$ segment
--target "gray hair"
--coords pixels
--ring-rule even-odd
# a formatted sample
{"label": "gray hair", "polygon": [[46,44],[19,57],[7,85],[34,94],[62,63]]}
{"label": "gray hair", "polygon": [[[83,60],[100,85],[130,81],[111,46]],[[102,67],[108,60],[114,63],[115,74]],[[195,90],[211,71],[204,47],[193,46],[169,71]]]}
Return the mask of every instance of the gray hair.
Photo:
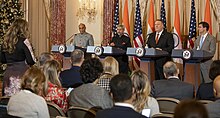
{"label": "gray hair", "polygon": [[71,58],[72,64],[80,63],[83,58],[84,60],[84,52],[83,51],[79,49],[75,49],[71,54]]}
{"label": "gray hair", "polygon": [[125,29],[125,26],[121,24],[120,24],[116,26],[118,27],[116,28],[120,28]]}
{"label": "gray hair", "polygon": [[165,63],[163,67],[163,71],[166,77],[173,76],[177,74],[178,74],[178,69],[175,63],[171,61],[169,61]]}

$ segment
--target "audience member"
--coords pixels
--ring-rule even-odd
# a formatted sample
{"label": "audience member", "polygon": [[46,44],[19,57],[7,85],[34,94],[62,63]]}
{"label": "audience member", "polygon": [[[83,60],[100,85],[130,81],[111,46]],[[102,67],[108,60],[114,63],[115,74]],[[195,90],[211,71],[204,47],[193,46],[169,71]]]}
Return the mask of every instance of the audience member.
{"label": "audience member", "polygon": [[1,56],[1,63],[6,64],[7,64],[7,66],[3,79],[3,95],[10,96],[14,94],[20,90],[20,78],[28,68],[30,66],[35,64],[35,59],[32,47],[28,39],[29,37],[28,25],[27,21],[26,21],[22,19],[16,19],[6,33],[3,39],[2,49]]}
{"label": "audience member", "polygon": [[[207,22],[201,21],[203,22],[200,22],[198,26],[199,36],[198,35],[197,39],[194,44],[194,49],[200,50],[204,50],[209,52],[214,56],[216,49],[216,38],[209,33],[209,24]],[[211,63],[213,62],[212,57],[211,59],[203,61],[200,64],[200,78],[202,83],[206,83],[211,82],[211,79],[209,77],[209,72],[208,74],[210,67]]]}
{"label": "audience member", "polygon": [[153,97],[157,98],[160,97],[166,97],[175,98],[180,100],[193,98],[194,92],[193,85],[185,82],[183,82],[178,78],[179,70],[174,62],[169,61],[163,66],[163,70],[166,80],[157,80],[153,82],[152,93],[151,93]]}
{"label": "audience member", "polygon": [[98,86],[102,87],[110,92],[110,89],[109,85],[111,78],[115,75],[119,74],[119,66],[118,61],[113,57],[109,56],[105,58],[102,63],[103,65],[104,72],[103,73],[95,82]]}
{"label": "audience member", "polygon": [[70,98],[69,104],[72,106],[85,107],[83,108],[101,107],[102,109],[111,108],[113,105],[113,103],[111,98],[108,92],[104,89],[100,87],[93,83],[102,73],[103,71],[103,66],[99,59],[97,58],[93,58],[85,60],[81,66],[80,73],[82,80],[85,84],[82,85],[78,87],[71,91],[69,98]]}
{"label": "audience member", "polygon": [[88,46],[93,46],[94,44],[94,40],[92,35],[86,32],[86,28],[85,24],[81,23],[79,25],[79,29],[80,33],[75,34],[74,38],[75,39],[71,40],[71,44],[73,41],[73,45],[76,46],[86,48]]}
{"label": "audience member", "polygon": [[175,109],[174,118],[208,118],[208,114],[206,109],[204,105],[202,103],[198,102],[195,100],[186,100],[182,101],[177,105]]}
{"label": "audience member", "polygon": [[213,81],[209,83],[201,83],[198,89],[197,93],[196,98],[202,100],[215,100],[213,89],[213,82],[215,78],[219,75],[220,75],[220,60],[217,60],[213,61],[210,67],[209,74],[209,78]]}
{"label": "audience member", "polygon": [[109,109],[106,109],[102,111],[97,112],[96,117],[97,118],[145,118],[144,116],[134,110],[134,105],[133,107],[132,103],[135,98],[135,94],[133,94],[134,92],[132,88],[132,82],[129,76],[124,74],[118,74],[112,78],[110,82],[111,94],[115,103],[115,106]]}
{"label": "audience member", "polygon": [[150,82],[148,78],[147,74],[140,70],[135,70],[137,71],[133,71],[131,75],[131,79],[133,84],[134,92],[135,95],[136,93],[136,99],[134,101],[134,106],[136,111],[141,113],[143,110],[144,109],[150,109],[150,114],[148,115],[152,116],[160,113],[159,108],[159,106],[156,99],[152,97],[149,96],[151,89]]}
{"label": "audience member", "polygon": [[47,90],[47,95],[45,96],[45,100],[49,102],[52,102],[56,104],[65,112],[67,111],[68,107],[67,96],[65,91],[62,87],[60,81],[58,77],[59,77],[59,74],[61,70],[61,67],[58,61],[54,60],[50,60],[52,61],[48,61],[44,64],[43,69],[46,79],[48,85]]}
{"label": "audience member", "polygon": [[163,72],[163,66],[166,62],[171,60],[170,54],[171,56],[172,49],[174,49],[174,42],[173,35],[165,30],[164,28],[163,21],[161,19],[157,19],[155,22],[155,32],[151,33],[148,38],[146,44],[146,46],[150,48],[154,48],[158,50],[162,50],[168,52],[169,54],[169,56],[162,57],[155,59],[155,78],[156,80],[165,79]]}
{"label": "audience member", "polygon": [[80,76],[80,67],[82,64],[84,60],[84,52],[78,49],[74,50],[71,54],[71,58],[72,66],[70,69],[62,71],[60,74],[60,78],[62,86],[65,88],[70,88],[68,87],[75,88],[79,86],[79,85],[83,84],[82,80]]}
{"label": "audience member", "polygon": [[214,95],[216,100],[212,103],[207,104],[207,105],[206,107],[210,118],[218,118],[220,115],[220,75],[218,76],[214,79],[213,85],[214,91]]}
{"label": "audience member", "polygon": [[[127,50],[127,47],[131,47],[131,44],[130,39],[127,35],[126,36],[124,32],[125,30],[125,26],[120,24],[120,25],[117,26],[117,34],[115,35],[114,36],[111,41],[110,43],[110,47],[111,46],[121,49],[125,51]],[[128,56],[125,54],[123,55],[114,56],[118,62],[119,64],[119,72],[122,73],[128,74],[128,71],[130,71],[129,67]]]}
{"label": "audience member", "polygon": [[46,62],[54,59],[53,55],[51,53],[47,52],[42,52],[44,53],[41,53],[38,60],[39,64],[39,68],[43,68],[43,66]]}
{"label": "audience member", "polygon": [[7,109],[9,115],[16,116],[24,118],[49,118],[49,114],[48,109],[46,102],[43,97],[39,96],[40,95],[45,95],[46,93],[46,80],[44,74],[41,70],[36,67],[33,66],[25,72],[22,78],[21,83],[21,91],[11,97],[8,103]]}

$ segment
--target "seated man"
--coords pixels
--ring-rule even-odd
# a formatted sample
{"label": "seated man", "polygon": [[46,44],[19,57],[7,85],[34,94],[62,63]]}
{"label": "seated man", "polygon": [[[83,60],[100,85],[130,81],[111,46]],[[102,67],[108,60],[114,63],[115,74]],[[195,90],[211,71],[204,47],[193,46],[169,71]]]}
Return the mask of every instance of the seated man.
{"label": "seated man", "polygon": [[109,92],[93,83],[101,74],[103,72],[103,68],[102,64],[99,59],[95,58],[91,58],[84,61],[81,67],[80,72],[80,73],[82,80],[85,84],[82,85],[72,90],[69,96],[69,102],[70,106],[75,106],[87,108],[97,107],[101,107],[103,109],[110,108],[113,106],[113,102],[109,94]]}
{"label": "seated man", "polygon": [[131,93],[133,93],[132,85],[132,81],[131,81],[130,77],[124,74],[119,74],[115,76],[110,80],[110,85],[111,93],[115,103],[115,106],[109,109],[106,109],[102,111],[100,111],[96,114],[96,118],[144,118],[146,117],[142,115],[134,110],[134,105],[133,107],[132,103],[135,98],[135,95]]}
{"label": "seated man", "polygon": [[70,69],[62,71],[60,74],[60,79],[62,86],[62,87],[67,88],[72,87],[70,88],[75,88],[82,84],[83,83],[80,75],[80,67],[84,60],[84,52],[78,49],[74,50],[71,54],[71,58],[72,66]]}
{"label": "seated man", "polygon": [[214,95],[216,100],[212,103],[207,104],[207,105],[206,107],[210,118],[219,118],[220,114],[220,98],[219,100],[220,96],[220,75],[216,77],[213,83],[214,91]]}
{"label": "seated man", "polygon": [[157,98],[160,97],[166,97],[175,98],[180,100],[193,98],[193,91],[194,93],[193,85],[185,82],[183,82],[178,78],[179,70],[174,62],[168,61],[163,67],[163,72],[165,76],[166,80],[157,80],[153,82],[153,85],[151,93],[153,97]]}
{"label": "seated man", "polygon": [[220,60],[217,60],[213,61],[210,67],[209,74],[209,78],[213,81],[209,83],[204,83],[200,84],[200,85],[197,92],[196,98],[202,100],[215,100],[213,89],[213,82],[215,78],[219,75],[220,75]]}

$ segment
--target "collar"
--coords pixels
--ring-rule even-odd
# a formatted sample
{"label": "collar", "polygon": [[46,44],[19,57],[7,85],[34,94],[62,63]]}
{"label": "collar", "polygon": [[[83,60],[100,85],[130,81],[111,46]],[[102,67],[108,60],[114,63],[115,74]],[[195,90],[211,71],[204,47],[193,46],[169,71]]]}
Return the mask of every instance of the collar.
{"label": "collar", "polygon": [[176,76],[169,76],[168,79],[180,79]]}
{"label": "collar", "polygon": [[161,32],[156,32],[156,35],[159,34],[159,38],[164,30],[159,31]]}
{"label": "collar", "polygon": [[201,35],[201,38],[203,36],[203,39],[205,39],[207,37],[208,33],[208,32],[204,34],[205,35]]}
{"label": "collar", "polygon": [[116,102],[115,105],[118,106],[128,107],[134,109],[134,106],[130,104],[126,103]]}

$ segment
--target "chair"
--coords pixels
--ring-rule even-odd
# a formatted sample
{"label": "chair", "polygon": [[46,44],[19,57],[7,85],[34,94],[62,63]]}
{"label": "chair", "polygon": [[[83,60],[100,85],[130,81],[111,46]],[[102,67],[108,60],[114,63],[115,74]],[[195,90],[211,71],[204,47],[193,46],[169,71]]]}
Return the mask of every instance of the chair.
{"label": "chair", "polygon": [[66,116],[65,114],[59,106],[51,102],[47,102],[47,104],[50,116],[51,118],[55,117],[54,118],[57,116],[67,117]]}
{"label": "chair", "polygon": [[151,117],[152,118],[173,118],[173,114],[156,114]]}
{"label": "chair", "polygon": [[162,98],[156,98],[157,101],[159,105],[159,108],[161,113],[169,114],[173,114],[175,109],[175,108],[180,101],[178,99],[172,98],[164,98],[160,97]]}
{"label": "chair", "polygon": [[67,116],[71,118],[95,118],[96,114],[96,110],[91,109],[93,108],[89,109],[87,108],[77,107],[72,106],[68,109],[67,114]]}
{"label": "chair", "polygon": [[0,118],[8,116],[7,111],[7,105],[9,101],[10,97],[6,96],[2,96],[4,97],[0,97]]}
{"label": "chair", "polygon": [[198,100],[198,102],[199,102],[205,105],[205,104],[212,103],[214,101],[208,100]]}
{"label": "chair", "polygon": [[0,105],[7,105],[9,101],[10,97],[8,96],[2,96],[4,97],[0,97]]}

